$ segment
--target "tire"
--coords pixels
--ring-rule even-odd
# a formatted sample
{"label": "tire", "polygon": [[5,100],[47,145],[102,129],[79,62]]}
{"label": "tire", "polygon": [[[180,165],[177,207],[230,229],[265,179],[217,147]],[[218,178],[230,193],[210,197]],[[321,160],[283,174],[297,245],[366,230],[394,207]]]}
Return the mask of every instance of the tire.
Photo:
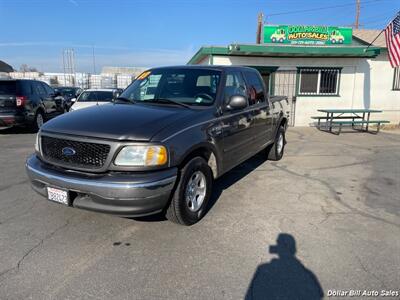
{"label": "tire", "polygon": [[284,148],[286,143],[285,134],[285,130],[283,126],[281,126],[278,130],[273,144],[271,145],[266,149],[267,151],[268,160],[277,161],[278,161],[283,157],[284,153]]}
{"label": "tire", "polygon": [[34,121],[32,125],[32,130],[35,132],[37,132],[41,127],[44,123],[44,116],[41,110],[38,110],[35,115]]}
{"label": "tire", "polygon": [[[211,195],[212,183],[213,179],[212,172],[206,161],[200,157],[195,157],[188,162],[180,171],[180,178],[173,193],[171,201],[166,211],[166,218],[172,222],[179,224],[188,226],[196,223],[205,215],[207,204]],[[204,188],[204,192],[202,192],[202,187]]]}

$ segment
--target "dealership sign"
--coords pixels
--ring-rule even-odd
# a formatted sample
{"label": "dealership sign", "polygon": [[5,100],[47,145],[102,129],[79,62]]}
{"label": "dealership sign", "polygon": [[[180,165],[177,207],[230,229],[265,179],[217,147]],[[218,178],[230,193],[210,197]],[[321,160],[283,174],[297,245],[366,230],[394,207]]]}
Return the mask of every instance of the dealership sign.
{"label": "dealership sign", "polygon": [[352,29],[347,27],[316,26],[290,25],[264,25],[264,43],[289,44],[300,44],[323,45],[332,45],[351,44],[352,38]]}

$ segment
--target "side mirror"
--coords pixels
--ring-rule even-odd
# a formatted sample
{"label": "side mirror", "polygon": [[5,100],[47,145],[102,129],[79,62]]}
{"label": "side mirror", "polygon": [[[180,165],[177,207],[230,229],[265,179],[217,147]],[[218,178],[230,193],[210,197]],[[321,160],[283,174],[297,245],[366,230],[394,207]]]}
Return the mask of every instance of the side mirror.
{"label": "side mirror", "polygon": [[234,95],[232,96],[231,96],[228,103],[226,107],[229,110],[236,110],[243,109],[247,107],[247,100],[245,96],[241,95]]}
{"label": "side mirror", "polygon": [[77,98],[73,98],[69,101],[73,102],[76,102]]}
{"label": "side mirror", "polygon": [[121,93],[118,91],[117,91],[113,93],[113,100],[117,99],[120,95]]}

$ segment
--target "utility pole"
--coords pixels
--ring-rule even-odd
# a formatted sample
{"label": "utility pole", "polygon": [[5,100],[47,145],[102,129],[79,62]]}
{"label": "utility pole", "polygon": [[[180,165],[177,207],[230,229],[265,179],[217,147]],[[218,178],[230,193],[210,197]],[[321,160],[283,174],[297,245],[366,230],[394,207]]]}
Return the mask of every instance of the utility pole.
{"label": "utility pole", "polygon": [[359,28],[359,24],[360,8],[360,1],[362,0],[356,0],[356,17],[354,26],[356,30],[357,29]]}
{"label": "utility pole", "polygon": [[96,74],[96,67],[95,56],[95,52],[94,43],[92,46],[92,52],[93,68],[93,74]]}
{"label": "utility pole", "polygon": [[261,38],[262,32],[262,28],[264,19],[264,15],[261,11],[258,15],[257,24],[256,42],[256,44],[261,44],[262,36]]}

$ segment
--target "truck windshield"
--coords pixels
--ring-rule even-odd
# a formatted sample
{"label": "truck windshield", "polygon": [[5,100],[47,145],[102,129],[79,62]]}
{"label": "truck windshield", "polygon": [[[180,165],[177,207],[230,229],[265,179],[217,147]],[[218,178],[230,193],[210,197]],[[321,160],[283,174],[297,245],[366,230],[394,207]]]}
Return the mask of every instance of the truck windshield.
{"label": "truck windshield", "polygon": [[207,106],[211,105],[215,102],[218,87],[220,82],[221,72],[216,70],[181,68],[183,69],[171,68],[161,68],[147,71],[138,76],[136,80],[121,94],[121,97],[126,98],[134,102],[171,104],[172,102],[158,100],[171,100],[188,105]]}

